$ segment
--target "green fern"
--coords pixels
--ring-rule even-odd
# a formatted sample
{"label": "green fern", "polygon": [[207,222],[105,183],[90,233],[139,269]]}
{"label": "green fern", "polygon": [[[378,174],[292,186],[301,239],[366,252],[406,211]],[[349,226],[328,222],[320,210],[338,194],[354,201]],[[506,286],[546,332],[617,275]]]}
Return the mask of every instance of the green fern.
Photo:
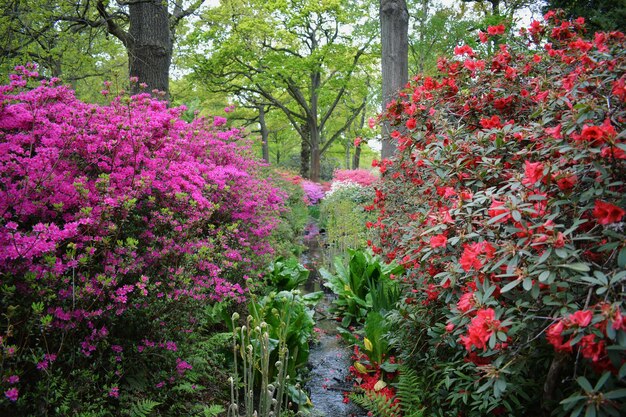
{"label": "green fern", "polygon": [[209,406],[203,404],[201,412],[198,416],[207,417],[217,417],[226,410],[219,404],[214,404]]}
{"label": "green fern", "polygon": [[371,391],[362,394],[354,393],[350,395],[350,399],[356,404],[380,417],[400,417],[400,407],[396,402],[395,405],[393,400],[380,393]]}
{"label": "green fern", "polygon": [[151,400],[145,399],[138,401],[130,407],[129,413],[130,417],[149,417],[157,406],[161,404],[161,403]]}
{"label": "green fern", "polygon": [[397,397],[400,401],[401,408],[404,416],[407,417],[423,417],[423,410],[420,409],[420,400],[421,394],[419,386],[419,378],[417,372],[413,369],[405,365],[402,365],[399,370],[399,378],[397,386]]}

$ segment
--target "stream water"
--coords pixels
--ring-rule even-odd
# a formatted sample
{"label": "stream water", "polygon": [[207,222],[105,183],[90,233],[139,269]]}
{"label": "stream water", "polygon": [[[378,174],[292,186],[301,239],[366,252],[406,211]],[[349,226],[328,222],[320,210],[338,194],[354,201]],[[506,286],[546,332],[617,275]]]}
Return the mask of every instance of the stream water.
{"label": "stream water", "polygon": [[351,384],[345,381],[351,362],[351,352],[337,332],[337,323],[328,311],[334,295],[323,287],[322,280],[317,269],[323,265],[323,236],[319,234],[315,223],[310,223],[305,232],[304,241],[307,249],[301,257],[301,262],[311,271],[309,279],[305,285],[305,292],[310,292],[324,290],[325,296],[317,306],[315,314],[316,326],[320,331],[319,343],[314,345],[311,349],[309,358],[310,378],[306,386],[313,404],[312,417],[346,417],[351,416],[362,417],[366,416],[366,412],[351,402],[344,403],[344,393],[352,390]]}

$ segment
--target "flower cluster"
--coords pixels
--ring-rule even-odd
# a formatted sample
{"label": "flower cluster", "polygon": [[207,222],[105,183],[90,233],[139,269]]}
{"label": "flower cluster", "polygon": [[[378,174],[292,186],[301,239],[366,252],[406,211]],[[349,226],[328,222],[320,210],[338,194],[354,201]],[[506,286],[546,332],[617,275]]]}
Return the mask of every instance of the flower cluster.
{"label": "flower cluster", "polygon": [[456,415],[462,408],[453,404],[468,403],[462,415],[479,417],[497,408],[534,410],[539,402],[547,411],[565,407],[557,401],[571,394],[575,405],[577,383],[559,384],[567,367],[599,380],[597,390],[608,395],[594,405],[611,416],[624,405],[622,393],[610,391],[623,384],[626,338],[622,317],[626,271],[626,93],[626,37],[620,32],[596,33],[587,40],[583,20],[563,21],[558,14],[550,13],[505,43],[505,26],[493,26],[480,36],[481,43],[457,46],[454,57],[438,59],[438,77],[415,76],[378,119],[391,123],[391,138],[397,142],[398,153],[393,159],[374,162],[384,174],[376,192],[377,220],[370,225],[379,234],[371,249],[399,262],[408,270],[403,279],[405,293],[400,340],[415,342],[405,349],[424,372],[424,380],[447,380],[434,390],[424,385],[425,405],[435,414]]}
{"label": "flower cluster", "polygon": [[349,181],[353,182],[362,186],[369,186],[375,183],[378,179],[371,171],[364,169],[359,169],[347,170],[337,169],[334,173],[332,182],[338,182]]}
{"label": "flower cluster", "polygon": [[[172,108],[146,94],[115,97],[108,106],[91,105],[78,101],[69,88],[57,85],[58,80],[38,81],[33,67],[21,67],[11,78],[11,83],[0,87],[0,275],[3,303],[13,307],[0,331],[0,354],[3,362],[0,386],[6,394],[0,401],[0,415],[10,406],[8,414],[27,415],[29,407],[38,407],[36,388],[46,378],[58,377],[81,385],[71,377],[80,369],[98,369],[93,381],[79,390],[91,398],[97,396],[86,387],[97,387],[115,399],[123,388],[114,384],[124,375],[145,366],[152,367],[150,378],[162,371],[178,378],[187,370],[186,365],[172,365],[186,335],[199,325],[194,314],[206,304],[222,300],[242,301],[245,297],[244,275],[260,266],[262,259],[272,253],[270,236],[283,209],[284,194],[260,176],[261,165],[251,159],[251,153],[239,130],[224,128],[224,120],[184,122],[180,117],[185,108]],[[153,348],[161,350],[158,355],[144,355],[141,340],[160,338],[168,341]],[[149,363],[157,357],[166,359],[158,365]],[[20,375],[19,386],[10,375]]]}

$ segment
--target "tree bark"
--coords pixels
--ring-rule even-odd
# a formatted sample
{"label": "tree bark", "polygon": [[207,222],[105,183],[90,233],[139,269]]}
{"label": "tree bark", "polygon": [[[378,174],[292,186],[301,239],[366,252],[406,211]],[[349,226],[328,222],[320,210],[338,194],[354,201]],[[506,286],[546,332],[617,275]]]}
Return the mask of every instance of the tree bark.
{"label": "tree bark", "polygon": [[360,162],[361,146],[357,146],[354,153],[352,163],[352,169],[359,169]]}
{"label": "tree bark", "polygon": [[307,137],[309,134],[309,125],[303,125],[301,129],[303,134],[301,140],[301,162],[300,175],[305,178],[309,178],[310,168],[310,158],[311,154],[310,147],[310,143]]}
{"label": "tree bark", "polygon": [[[172,35],[170,30],[169,15],[166,2],[162,0],[148,0],[139,2],[130,2],[129,7],[129,29],[128,36],[129,42],[127,46],[129,61],[129,72],[131,77],[137,77],[140,83],[146,83],[149,91],[156,89],[166,93],[165,100],[169,99],[169,71],[172,59],[173,45]],[[137,84],[132,87],[134,93],[141,91]]]}
{"label": "tree bark", "polygon": [[265,109],[263,105],[258,105],[259,113],[259,120],[260,128],[262,143],[262,157],[265,162],[268,163],[270,162],[269,157],[269,142],[268,144],[269,134],[265,119]]}
{"label": "tree bark", "polygon": [[[388,103],[394,99],[398,91],[405,86],[408,80],[408,12],[405,0],[380,0],[380,9],[381,38],[382,52],[381,68],[382,72],[382,102],[384,111]],[[381,155],[383,159],[392,157],[396,151],[396,145],[390,136],[390,127],[388,123],[383,123],[382,132],[382,150]]]}
{"label": "tree bark", "polygon": [[321,155],[320,148],[321,136],[320,127],[318,123],[318,108],[319,90],[321,82],[321,75],[319,71],[315,71],[311,73],[310,102],[310,112],[307,118],[310,144],[311,159],[310,174],[310,179],[315,182],[319,182],[321,171]]}

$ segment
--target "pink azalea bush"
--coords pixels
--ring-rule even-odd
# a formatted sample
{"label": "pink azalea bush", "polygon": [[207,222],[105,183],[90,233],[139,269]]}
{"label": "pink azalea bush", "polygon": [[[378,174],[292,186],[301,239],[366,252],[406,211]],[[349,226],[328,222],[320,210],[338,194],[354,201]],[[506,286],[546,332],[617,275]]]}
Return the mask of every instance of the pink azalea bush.
{"label": "pink azalea bush", "polygon": [[347,170],[337,169],[334,173],[332,182],[339,181],[349,181],[353,182],[362,186],[369,186],[375,183],[378,179],[371,171],[364,169],[357,169]]}
{"label": "pink azalea bush", "polygon": [[0,414],[26,415],[60,407],[63,395],[74,411],[87,410],[88,403],[118,408],[129,389],[129,378],[141,379],[144,392],[173,386],[194,368],[184,356],[189,354],[185,342],[198,327],[202,306],[225,300],[242,301],[246,296],[245,275],[262,266],[264,257],[272,253],[270,237],[283,207],[284,194],[259,176],[260,165],[252,159],[237,130],[220,130],[223,120],[184,122],[179,118],[185,108],[170,108],[146,94],[116,97],[108,106],[98,106],[79,102],[68,87],[58,86],[58,80],[35,82],[37,74],[31,66],[11,75],[11,83],[0,87],[0,282],[4,318],[0,327],[0,390]]}
{"label": "pink azalea bush", "polygon": [[405,295],[397,317],[399,328],[393,335],[406,363],[416,370],[427,416],[537,415],[616,416],[626,413],[626,321],[624,310],[626,266],[626,38],[621,32],[586,34],[582,18],[570,23],[552,12],[515,37],[504,39],[504,27],[493,27],[479,37],[496,48],[491,56],[481,44],[459,46],[454,57],[440,58],[438,77],[415,76],[381,117],[392,123],[391,137],[397,141],[398,153],[393,160],[377,162],[384,175],[376,197],[378,241],[372,244],[373,250],[401,263],[408,271],[404,278]]}
{"label": "pink azalea bush", "polygon": [[321,185],[315,182],[307,180],[303,180],[301,184],[304,192],[304,198],[307,205],[314,205],[324,198],[325,193]]}

